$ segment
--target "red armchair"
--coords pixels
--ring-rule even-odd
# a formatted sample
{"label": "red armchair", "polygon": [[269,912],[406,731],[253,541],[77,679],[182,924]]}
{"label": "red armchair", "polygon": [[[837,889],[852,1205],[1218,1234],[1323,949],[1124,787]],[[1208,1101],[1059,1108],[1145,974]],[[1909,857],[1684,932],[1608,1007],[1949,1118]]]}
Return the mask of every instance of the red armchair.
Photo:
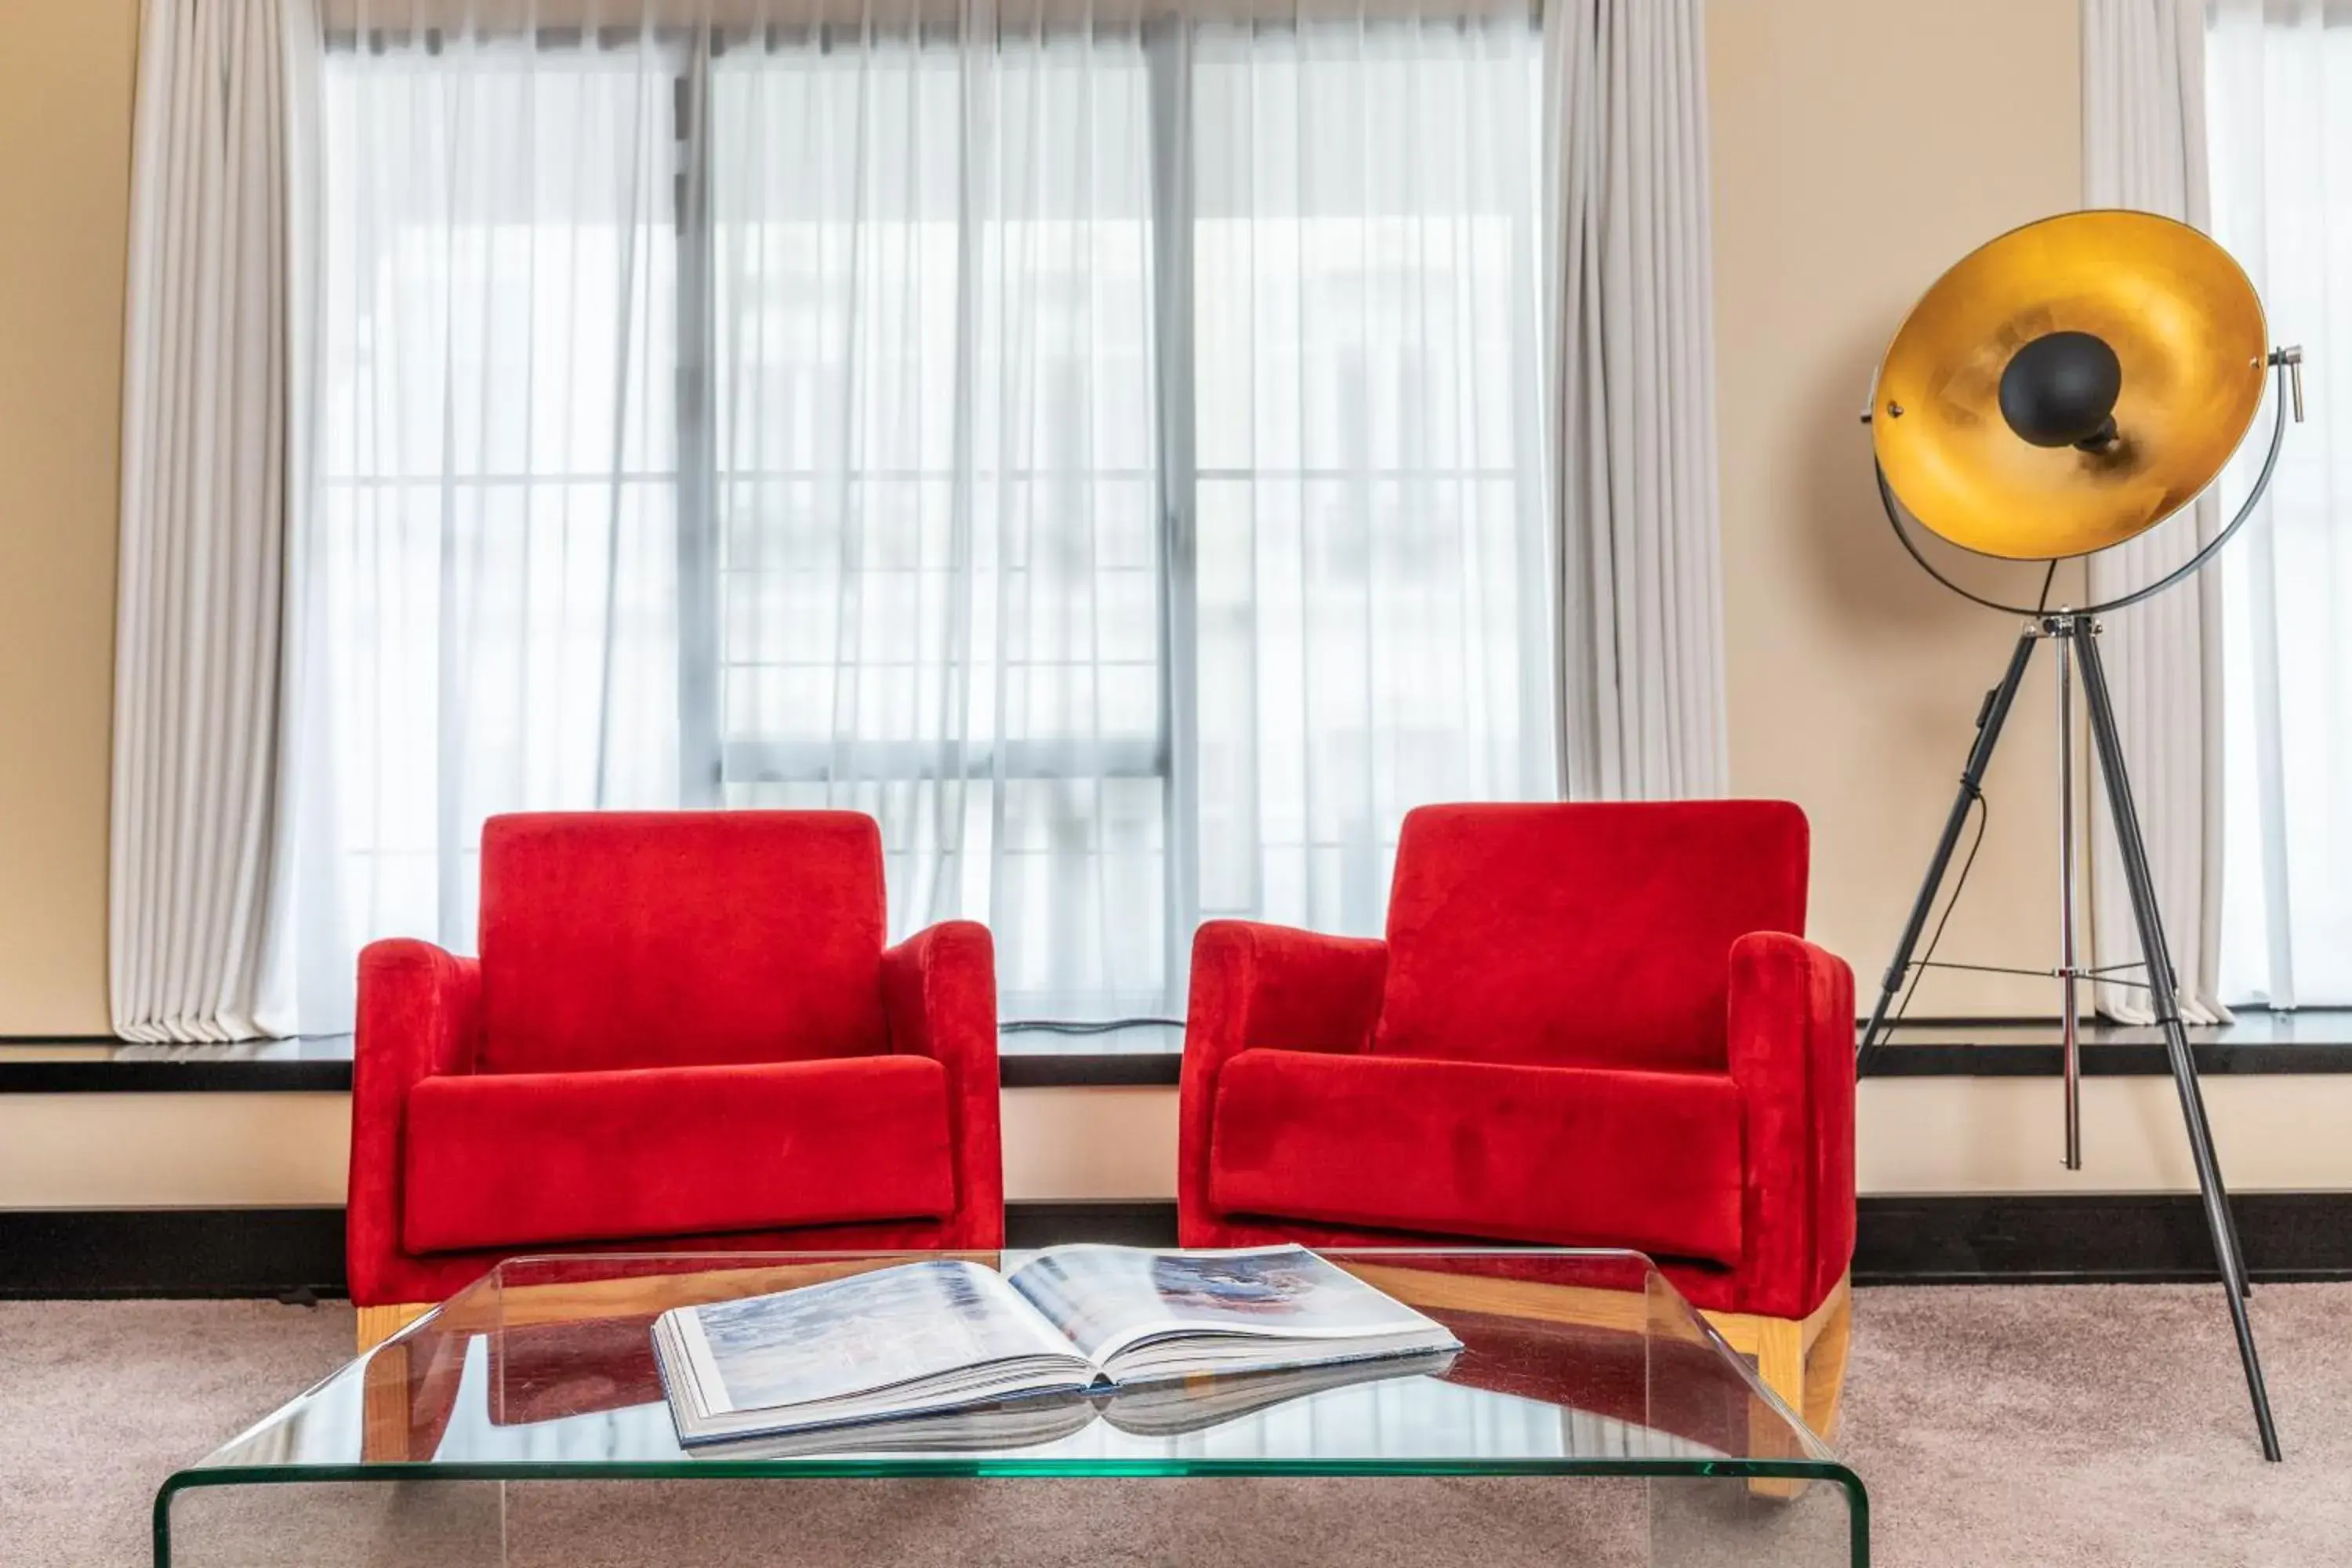
{"label": "red armchair", "polygon": [[1238,921],[1210,922],[1196,936],[1180,1108],[1180,1232],[1185,1245],[1377,1245],[1436,1239],[1634,1247],[1645,1251],[1817,1430],[1833,1426],[1847,1342],[1846,1281],[1854,1238],[1853,978],[1842,960],[1803,940],[1809,829],[1794,805],[1761,802],[1427,806],[1407,816],[1399,847],[1386,941],[1345,939]]}
{"label": "red armchair", "polygon": [[1003,1210],[992,951],[983,925],[947,921],[886,951],[882,858],[877,825],[854,812],[740,812],[527,814],[492,818],[484,828],[478,960],[406,939],[373,942],[360,959],[346,1261],[363,1346],[391,1332],[506,1256],[576,1249],[993,1248],[1002,1243]]}

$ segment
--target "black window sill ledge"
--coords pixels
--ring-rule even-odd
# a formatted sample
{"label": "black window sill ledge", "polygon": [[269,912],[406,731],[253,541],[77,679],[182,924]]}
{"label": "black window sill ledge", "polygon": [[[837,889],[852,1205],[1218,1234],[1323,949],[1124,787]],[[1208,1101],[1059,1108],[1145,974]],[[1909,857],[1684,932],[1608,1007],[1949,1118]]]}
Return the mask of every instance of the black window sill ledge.
{"label": "black window sill ledge", "polygon": [[[352,1083],[349,1036],[203,1046],[141,1046],[104,1037],[0,1038],[0,1093],[349,1092]],[[1179,1082],[1181,1030],[1156,1025],[1090,1036],[1008,1031],[1000,1047],[1000,1081],[1004,1089],[1167,1087]],[[2057,1027],[2050,1019],[1941,1020],[1906,1025],[1874,1059],[1866,1076],[1876,1078],[2044,1078],[2063,1071]],[[2211,1076],[2352,1074],[2352,1009],[2327,1009],[2289,1015],[2245,1014],[2232,1026],[2191,1028],[2192,1054],[2200,1075]],[[2161,1037],[2153,1028],[2098,1024],[2085,1026],[2083,1069],[2085,1077],[2160,1077],[2168,1071]]]}
{"label": "black window sill ledge", "polygon": [[[1902,1026],[1871,1061],[1864,1076],[1875,1078],[2055,1078],[2063,1073],[2063,1052],[2056,1019],[1939,1019]],[[2326,1008],[2282,1014],[2242,1009],[2230,1026],[2191,1026],[2188,1031],[2192,1058],[2200,1076],[2317,1075],[2352,1073],[2352,1009]],[[2085,1077],[2167,1076],[2169,1071],[2162,1032],[2153,1026],[2090,1022],[2082,1028],[2082,1071]]]}
{"label": "black window sill ledge", "polygon": [[[76,1093],[349,1093],[352,1085],[352,1040],[344,1036],[192,1046],[138,1045],[107,1037],[0,1038],[0,1094]],[[1000,1047],[1000,1080],[1003,1088],[1173,1086],[1178,1082],[1181,1031],[1152,1029],[1082,1036],[1007,1035]]]}

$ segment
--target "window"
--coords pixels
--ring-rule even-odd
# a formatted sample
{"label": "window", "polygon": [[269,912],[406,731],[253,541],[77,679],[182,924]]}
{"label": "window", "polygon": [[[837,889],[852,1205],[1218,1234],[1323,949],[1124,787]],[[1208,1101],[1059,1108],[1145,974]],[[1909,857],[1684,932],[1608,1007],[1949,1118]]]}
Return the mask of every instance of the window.
{"label": "window", "polygon": [[[2268,498],[2245,534],[2222,558],[2225,681],[2224,878],[2221,978],[2224,1001],[2280,1006],[2352,1005],[2352,837],[2341,804],[2352,788],[2352,398],[2338,395],[2352,363],[2352,8],[2338,0],[2222,0],[2210,16],[2207,98],[2215,237],[2244,264],[2263,298],[2274,339],[2305,346],[2308,423],[2289,429]],[[2268,413],[2221,481],[2225,512],[2240,505],[2259,471]]]}
{"label": "window", "polygon": [[1538,38],[1528,16],[1359,17],[1337,25],[1003,20],[983,38],[939,24],[339,41],[325,82],[320,480],[309,583],[326,655],[305,714],[303,875],[337,916],[306,931],[304,1027],[333,1009],[352,942],[401,931],[469,947],[479,819],[502,809],[688,805],[856,807],[883,823],[894,931],[961,913],[994,928],[1005,1013],[1107,1016],[1180,1012],[1192,928],[1216,914],[1377,930],[1399,819],[1417,801],[1550,795],[1550,644],[1536,285]]}
{"label": "window", "polygon": [[988,60],[989,117],[969,125],[961,52],[913,44],[813,53],[793,38],[729,48],[709,62],[709,178],[717,624],[707,774],[687,789],[715,805],[855,805],[884,822],[894,900],[907,924],[984,910],[997,930],[1007,1007],[1166,1012],[1173,757],[1164,668],[1154,319],[1151,106],[1141,38]]}
{"label": "window", "polygon": [[678,247],[646,173],[668,158],[667,82],[633,52],[388,47],[383,39],[331,56],[323,88],[316,500],[301,574],[325,656],[300,703],[304,773],[327,786],[300,829],[305,873],[331,879],[341,922],[320,922],[327,970],[346,968],[351,942],[385,934],[433,935],[470,946],[478,820],[513,805],[663,805],[675,798],[677,714],[665,679],[682,610],[674,569],[679,453],[665,395],[677,361],[669,300],[677,292]]}

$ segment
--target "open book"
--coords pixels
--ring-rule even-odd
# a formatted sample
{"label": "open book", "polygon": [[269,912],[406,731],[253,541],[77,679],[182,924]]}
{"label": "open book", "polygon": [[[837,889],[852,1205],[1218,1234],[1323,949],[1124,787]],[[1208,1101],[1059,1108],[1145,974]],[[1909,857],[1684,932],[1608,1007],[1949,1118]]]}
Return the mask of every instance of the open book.
{"label": "open book", "polygon": [[[945,1258],[910,1263],[771,1295],[670,1310],[654,1323],[655,1352],[681,1443],[688,1447],[751,1436],[788,1436],[878,1421],[931,1416],[929,1440],[952,1447],[956,1412],[1019,1410],[1025,1400],[1054,1404],[1008,1426],[1002,1413],[971,1425],[1004,1435],[1034,1425],[1042,1439],[1093,1418],[1089,1396],[1205,1376],[1298,1373],[1393,1358],[1430,1359],[1461,1348],[1449,1331],[1298,1246],[1189,1253],[1084,1245],[1047,1249],[1008,1276],[971,1261]],[[1130,1395],[1113,1405],[1137,1405],[1135,1429],[1163,1429],[1186,1418]],[[1226,1415],[1269,1402],[1262,1395],[1234,1400]],[[1285,1398],[1317,1385],[1286,1379]]]}

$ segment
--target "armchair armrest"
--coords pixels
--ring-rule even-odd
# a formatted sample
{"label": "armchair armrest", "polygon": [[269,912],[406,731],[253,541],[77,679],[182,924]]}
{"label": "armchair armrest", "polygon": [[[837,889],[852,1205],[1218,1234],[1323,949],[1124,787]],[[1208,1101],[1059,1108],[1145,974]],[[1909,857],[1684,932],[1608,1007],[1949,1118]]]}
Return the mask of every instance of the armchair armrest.
{"label": "armchair armrest", "polygon": [[941,1063],[947,1073],[957,1198],[956,1217],[945,1246],[986,1250],[1003,1246],[1003,1216],[997,1018],[992,937],[984,924],[951,920],[917,933],[882,953],[882,985],[884,1005],[893,1053],[926,1056]]}
{"label": "armchair armrest", "polygon": [[347,1267],[352,1300],[362,1306],[392,1304],[387,1268],[401,1253],[403,1141],[408,1091],[427,1077],[471,1071],[479,1040],[479,963],[421,941],[398,939],[372,942],[359,958],[347,1226]]}
{"label": "armchair armrest", "polygon": [[1194,939],[1180,1095],[1179,1203],[1180,1239],[1212,1217],[1208,1205],[1209,1146],[1217,1076],[1226,1060],[1252,1047],[1355,1054],[1367,1050],[1380,1010],[1389,953],[1383,941],[1328,936],[1266,924],[1228,920],[1203,923]]}
{"label": "armchair armrest", "polygon": [[1738,939],[1730,953],[1727,1034],[1729,1071],[1741,1093],[1748,1172],[1743,1217],[1743,1265],[1759,1313],[1801,1320],[1817,1305],[1851,1265],[1855,1232],[1854,1114],[1855,1090],[1853,980],[1847,963],[1823,948],[1785,933],[1761,931]]}

